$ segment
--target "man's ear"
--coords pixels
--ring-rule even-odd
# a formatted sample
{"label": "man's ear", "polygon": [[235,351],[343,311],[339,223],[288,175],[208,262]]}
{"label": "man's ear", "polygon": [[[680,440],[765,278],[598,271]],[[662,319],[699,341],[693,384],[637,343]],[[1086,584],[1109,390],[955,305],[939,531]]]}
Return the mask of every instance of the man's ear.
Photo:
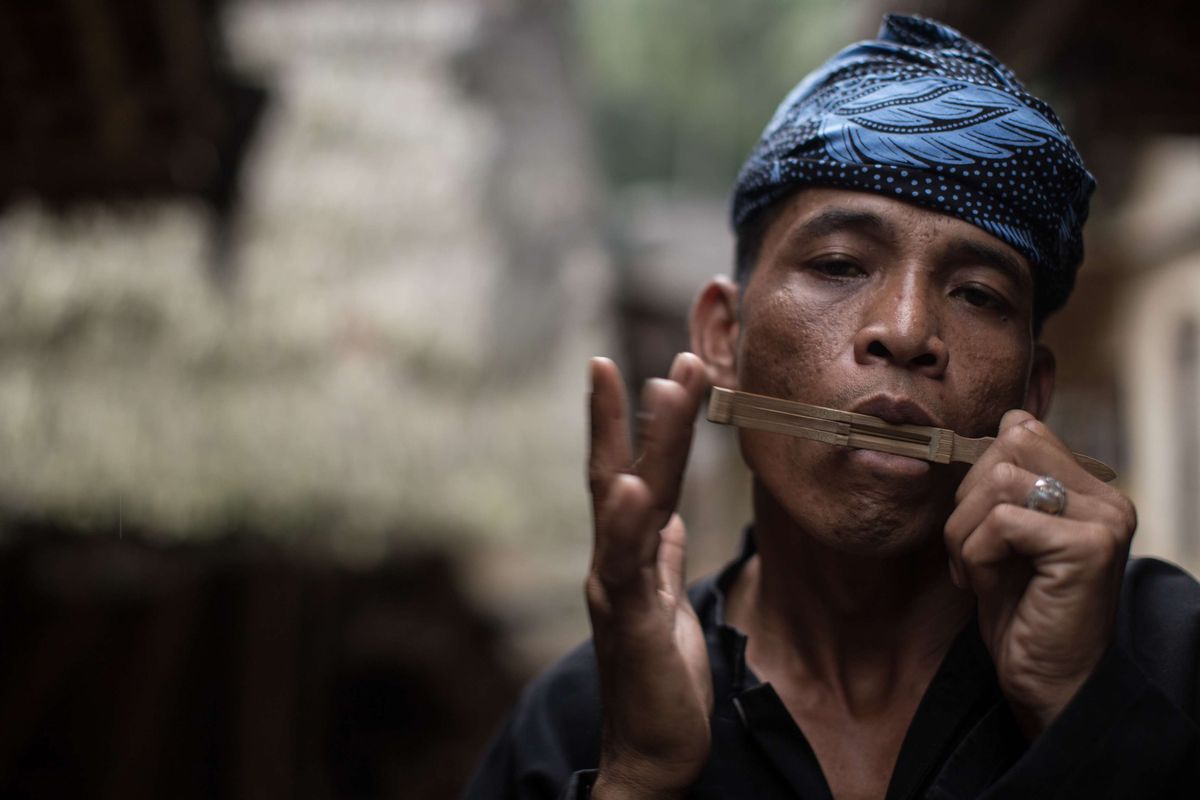
{"label": "man's ear", "polygon": [[1040,420],[1044,419],[1049,409],[1055,385],[1056,373],[1056,359],[1051,350],[1042,344],[1036,344],[1034,352],[1030,377],[1027,388],[1023,409],[1031,413]]}
{"label": "man's ear", "polygon": [[706,364],[708,381],[713,385],[728,388],[736,388],[739,290],[734,282],[724,277],[717,277],[707,283],[694,302],[689,321],[691,348]]}

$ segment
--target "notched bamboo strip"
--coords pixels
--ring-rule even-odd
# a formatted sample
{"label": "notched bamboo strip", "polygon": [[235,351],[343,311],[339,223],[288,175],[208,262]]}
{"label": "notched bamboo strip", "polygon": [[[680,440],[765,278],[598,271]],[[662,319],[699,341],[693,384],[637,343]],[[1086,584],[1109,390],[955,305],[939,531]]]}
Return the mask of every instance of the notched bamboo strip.
{"label": "notched bamboo strip", "polygon": [[[894,425],[872,416],[716,387],[712,391],[707,418],[714,422],[787,434],[824,443],[876,450],[941,463],[957,462],[974,463],[994,440],[990,437],[974,438],[960,436],[947,429],[912,424]],[[1077,453],[1073,456],[1085,470],[1101,480],[1110,481],[1116,477],[1115,471],[1097,459]]]}

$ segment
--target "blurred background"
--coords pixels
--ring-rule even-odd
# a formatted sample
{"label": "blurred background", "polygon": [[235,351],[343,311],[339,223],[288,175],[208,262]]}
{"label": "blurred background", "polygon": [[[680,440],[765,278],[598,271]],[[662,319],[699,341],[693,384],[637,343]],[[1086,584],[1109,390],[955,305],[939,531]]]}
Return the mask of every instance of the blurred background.
{"label": "blurred background", "polygon": [[[14,797],[452,798],[524,680],[588,633],[581,592],[590,536],[583,472],[587,357],[612,355],[632,382],[661,373],[686,342],[685,313],[702,280],[731,266],[725,196],[741,161],[779,100],[803,74],[851,41],[873,35],[885,10],[920,11],[948,22],[992,48],[1060,111],[1100,182],[1075,300],[1046,330],[1059,355],[1060,387],[1051,420],[1072,446],[1113,463],[1141,512],[1136,549],[1200,568],[1200,86],[1195,9],[1163,0],[890,3],[858,0],[2,0],[0,12],[0,796]],[[694,576],[730,557],[748,513],[748,485],[729,431],[700,422],[683,502]]]}

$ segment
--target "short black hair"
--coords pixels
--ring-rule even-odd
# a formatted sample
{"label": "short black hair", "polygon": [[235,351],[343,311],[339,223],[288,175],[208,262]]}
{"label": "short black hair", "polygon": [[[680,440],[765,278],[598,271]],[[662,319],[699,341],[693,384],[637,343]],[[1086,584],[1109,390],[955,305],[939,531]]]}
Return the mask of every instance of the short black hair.
{"label": "short black hair", "polygon": [[759,258],[766,234],[794,193],[792,193],[754,212],[735,230],[735,281],[743,292]]}

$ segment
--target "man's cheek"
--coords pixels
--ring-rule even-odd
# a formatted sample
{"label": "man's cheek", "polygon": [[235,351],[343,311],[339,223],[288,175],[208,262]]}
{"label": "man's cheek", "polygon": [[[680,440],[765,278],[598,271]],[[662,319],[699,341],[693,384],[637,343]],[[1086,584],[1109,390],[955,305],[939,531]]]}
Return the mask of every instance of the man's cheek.
{"label": "man's cheek", "polygon": [[808,483],[814,474],[819,474],[824,460],[837,451],[823,444],[774,433],[740,429],[739,436],[741,451],[746,465],[756,476],[774,491],[781,500]]}
{"label": "man's cheek", "polygon": [[[1020,406],[1024,399],[1024,383],[996,379],[976,378],[961,388],[962,399],[957,405],[956,413],[947,420],[949,426],[960,434],[974,437],[994,436],[1002,416],[1009,410]],[[1002,373],[980,370],[976,375],[997,375]]]}
{"label": "man's cheek", "polygon": [[836,380],[837,376],[829,374],[830,365],[836,362],[838,349],[833,340],[834,330],[809,325],[798,319],[792,319],[789,324],[761,325],[749,330],[743,340],[743,350],[740,362],[740,384],[744,390],[786,398],[821,403],[828,400],[824,395],[845,381]]}

